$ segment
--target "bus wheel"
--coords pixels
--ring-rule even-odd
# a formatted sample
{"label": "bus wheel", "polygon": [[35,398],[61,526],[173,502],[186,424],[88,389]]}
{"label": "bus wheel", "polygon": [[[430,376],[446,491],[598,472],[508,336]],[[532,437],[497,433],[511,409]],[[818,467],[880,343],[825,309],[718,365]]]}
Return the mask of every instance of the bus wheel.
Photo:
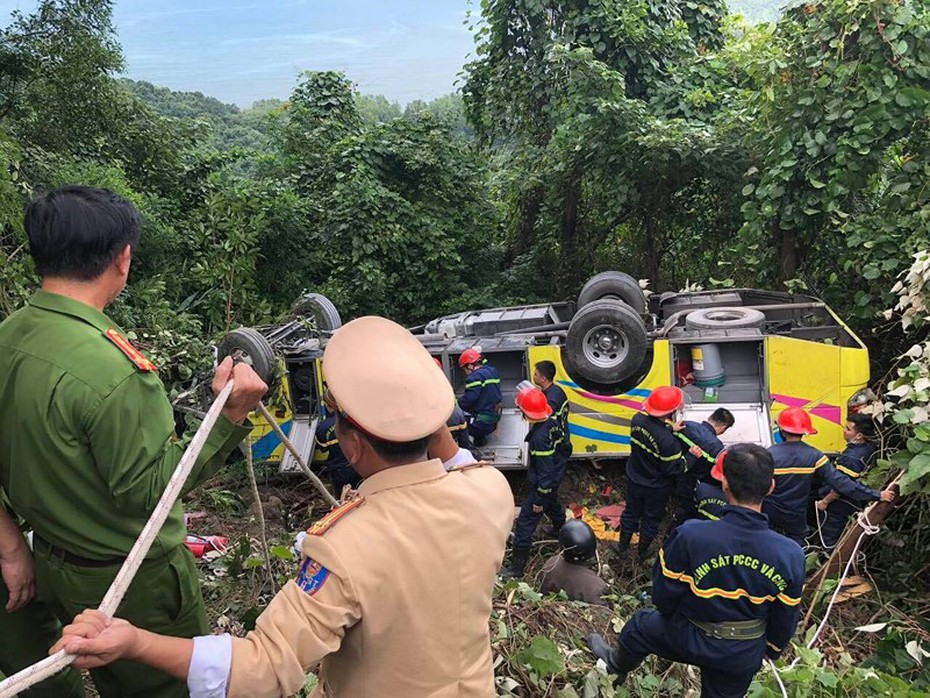
{"label": "bus wheel", "polygon": [[243,327],[232,331],[227,334],[218,346],[218,360],[221,361],[228,356],[232,357],[250,365],[266,384],[271,385],[274,379],[276,361],[273,348],[265,338],[254,328]]}
{"label": "bus wheel", "polygon": [[579,294],[577,305],[579,309],[594,301],[607,299],[622,301],[632,308],[635,312],[641,315],[645,312],[646,304],[645,296],[637,280],[628,274],[617,271],[605,271],[590,278],[582,288]]}
{"label": "bus wheel", "polygon": [[573,318],[568,329],[564,349],[570,366],[583,378],[604,385],[616,384],[638,372],[646,354],[648,343],[647,335],[642,318],[631,308],[621,301],[605,299],[591,302],[580,309]]}

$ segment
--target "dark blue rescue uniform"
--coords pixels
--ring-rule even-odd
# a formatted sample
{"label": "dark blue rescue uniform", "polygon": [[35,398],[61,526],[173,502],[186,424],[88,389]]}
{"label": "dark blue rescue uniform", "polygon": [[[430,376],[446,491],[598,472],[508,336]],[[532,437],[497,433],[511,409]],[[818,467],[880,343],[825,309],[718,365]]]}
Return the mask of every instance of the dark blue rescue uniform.
{"label": "dark blue rescue uniform", "polygon": [[347,460],[340,446],[336,436],[335,415],[331,414],[318,425],[316,432],[316,439],[317,453],[314,460],[323,464],[323,470],[331,479],[335,497],[340,498],[345,485],[349,485],[355,490],[360,484],[362,479]]}
{"label": "dark blue rescue uniform", "polygon": [[454,439],[459,447],[469,451],[474,447],[468,429],[468,419],[463,409],[456,403],[452,413],[447,421],[447,425]]}
{"label": "dark blue rescue uniform", "polygon": [[802,545],[807,535],[807,509],[815,479],[819,480],[842,495],[860,501],[874,501],[880,498],[880,492],[867,487],[838,471],[825,455],[817,449],[801,441],[776,443],[769,450],[774,460],[775,489],[763,502],[763,510],[768,516],[771,527]]}
{"label": "dark blue rescue uniform", "polygon": [[494,432],[500,419],[502,403],[502,396],[499,376],[495,368],[488,363],[484,363],[466,377],[465,390],[458,401],[461,408],[470,416],[469,425],[469,432],[477,446],[483,446],[488,435]]}
{"label": "dark blue rescue uniform", "polygon": [[572,454],[569,426],[569,412],[570,406],[565,392],[561,387],[554,383],[544,391],[547,401],[553,412],[552,416],[558,424],[558,438],[557,455],[562,462],[566,462]]}
{"label": "dark blue rescue uniform", "polygon": [[675,437],[671,428],[664,420],[642,413],[633,416],[631,424],[631,454],[626,464],[627,486],[626,506],[621,517],[621,530],[624,535],[640,532],[640,554],[644,553],[658,533],[659,527],[664,516],[675,478],[685,470],[685,463],[680,440]]}
{"label": "dark blue rescue uniform", "polygon": [[[824,512],[815,510],[819,526],[819,535],[813,537],[814,544],[821,544],[829,549],[834,547],[846,526],[849,517],[862,509],[862,499],[842,495],[839,499],[832,501]],[[871,464],[877,449],[872,443],[864,442],[856,444],[852,443],[836,458],[835,466],[838,471],[857,481]],[[825,483],[818,494],[821,499],[827,496],[834,489]]]}
{"label": "dark blue rescue uniform", "polygon": [[[682,451],[687,464],[687,470],[676,479],[676,492],[678,501],[675,514],[675,525],[679,525],[685,520],[696,517],[698,513],[694,505],[695,500],[694,491],[699,481],[712,483],[710,476],[716,457],[724,447],[713,426],[708,422],[685,421],[683,430],[675,434],[683,442]],[[685,438],[702,449],[703,454],[697,457],[690,453],[690,444],[684,441]]]}
{"label": "dark blue rescue uniform", "polygon": [[705,482],[699,482],[696,487],[693,494],[693,498],[698,517],[708,520],[719,520],[727,503],[723,490],[718,486],[709,484]]}
{"label": "dark blue rescue uniform", "polygon": [[[560,529],[565,522],[565,511],[558,501],[558,489],[565,472],[564,463],[559,460],[556,454],[559,436],[558,423],[551,417],[543,421],[531,425],[527,438],[530,462],[527,476],[528,492],[517,518],[514,535],[514,550],[530,548],[535,530],[544,512],[549,517],[555,529]],[[542,507],[543,511],[538,513],[533,511],[533,505]]]}
{"label": "dark blue rescue uniform", "polygon": [[688,521],[673,532],[660,555],[653,573],[653,601],[657,610],[639,610],[624,627],[618,640],[629,655],[642,659],[651,654],[701,667],[702,698],[743,698],[764,657],[778,658],[796,631],[805,576],[804,552],[796,543],[770,530],[765,516],[744,507],[727,506],[720,521]]}

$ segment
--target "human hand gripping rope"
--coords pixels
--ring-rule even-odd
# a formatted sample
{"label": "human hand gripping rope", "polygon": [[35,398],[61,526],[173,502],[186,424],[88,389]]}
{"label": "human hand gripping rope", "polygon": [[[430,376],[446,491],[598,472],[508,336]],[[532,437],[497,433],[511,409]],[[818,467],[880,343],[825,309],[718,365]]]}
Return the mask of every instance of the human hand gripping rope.
{"label": "human hand gripping rope", "polygon": [[[878,502],[875,502],[858,515],[857,523],[862,529],[841,575],[825,610],[823,618],[806,646],[807,649],[812,649],[817,643],[822,632],[826,625],[833,607],[842,589],[844,580],[848,577],[853,563],[856,559],[859,548],[866,537],[877,534],[880,530],[880,526],[872,524],[869,518],[869,513]],[[789,666],[779,669],[772,660],[766,657],[766,662],[773,673],[781,691],[783,698],[789,698],[789,693],[779,673],[792,670],[801,659],[796,657]],[[901,476],[900,474],[888,487],[896,485]]]}
{"label": "human hand gripping rope", "polygon": [[[233,389],[234,383],[230,379],[211,406],[174,472],[159,501],[99,606],[98,610],[110,617],[114,615],[159,532],[178,498],[217,420]],[[66,668],[76,658],[62,650],[0,682],[0,698],[10,698]]]}

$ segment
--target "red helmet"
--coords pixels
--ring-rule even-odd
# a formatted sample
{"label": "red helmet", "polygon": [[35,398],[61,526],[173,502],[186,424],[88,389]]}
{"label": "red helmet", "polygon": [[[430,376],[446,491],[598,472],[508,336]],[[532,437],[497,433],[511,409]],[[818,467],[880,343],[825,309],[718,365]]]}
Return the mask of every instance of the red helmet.
{"label": "red helmet", "polygon": [[713,467],[710,474],[715,479],[722,482],[723,478],[723,464],[727,450],[723,449],[717,456]]}
{"label": "red helmet", "polygon": [[552,409],[544,393],[538,387],[518,393],[516,397],[516,404],[527,418],[533,420],[542,420],[546,419],[552,415]]}
{"label": "red helmet", "polygon": [[680,388],[672,386],[663,386],[653,390],[643,403],[644,410],[650,415],[657,417],[662,417],[672,413],[683,405],[684,401],[684,394]]}
{"label": "red helmet", "polygon": [[480,347],[473,347],[464,351],[460,356],[458,361],[459,367],[465,368],[465,366],[480,362],[482,358],[482,353]]}
{"label": "red helmet", "polygon": [[442,363],[439,357],[433,357],[433,359],[437,366],[438,367],[441,369],[442,369]]}
{"label": "red helmet", "polygon": [[807,435],[816,434],[817,430],[813,427],[810,415],[804,409],[797,407],[789,407],[781,412],[778,416],[777,421],[778,427],[783,431],[787,433],[794,434]]}

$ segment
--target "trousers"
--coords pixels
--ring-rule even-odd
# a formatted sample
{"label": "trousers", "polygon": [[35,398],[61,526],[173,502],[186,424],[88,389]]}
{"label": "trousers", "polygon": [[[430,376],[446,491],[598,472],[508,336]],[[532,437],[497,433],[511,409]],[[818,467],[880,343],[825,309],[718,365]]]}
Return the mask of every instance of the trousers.
{"label": "trousers", "polygon": [[[557,491],[559,487],[555,487],[551,493],[541,494],[534,488],[522,504],[515,526],[513,549],[529,548],[532,544],[534,534],[540,520],[544,514],[548,516],[554,528],[560,529],[565,522],[565,511],[558,501]],[[538,513],[533,511],[534,505],[543,507],[543,511]]]}
{"label": "trousers", "polygon": [[[157,633],[189,638],[210,633],[193,556],[185,546],[179,546],[161,558],[143,562],[119,608],[118,615],[137,626]],[[66,624],[85,609],[98,607],[120,566],[86,567],[65,562],[49,551],[37,551],[35,561],[37,596]],[[183,698],[189,695],[186,683],[157,670],[136,662],[122,660],[90,672],[101,698]]]}
{"label": "trousers", "polygon": [[653,540],[657,535],[663,518],[665,514],[671,489],[671,485],[659,488],[643,487],[627,480],[627,489],[626,506],[621,517],[621,531],[625,534],[640,533],[641,539]]}
{"label": "trousers", "polygon": [[[0,579],[0,672],[9,676],[46,657],[49,649],[60,636],[61,626],[58,620],[45,604],[35,600],[26,606],[12,613],[7,613],[4,609],[9,599],[8,589]],[[80,672],[70,667],[20,694],[21,698],[82,698],[85,694]]]}
{"label": "trousers", "polygon": [[753,678],[761,666],[765,652],[766,642],[764,638],[753,640],[722,640],[709,637],[682,616],[664,616],[654,609],[637,611],[622,629],[618,641],[629,655],[643,659],[652,653],[668,660],[697,666],[701,669],[702,698],[743,698]]}

